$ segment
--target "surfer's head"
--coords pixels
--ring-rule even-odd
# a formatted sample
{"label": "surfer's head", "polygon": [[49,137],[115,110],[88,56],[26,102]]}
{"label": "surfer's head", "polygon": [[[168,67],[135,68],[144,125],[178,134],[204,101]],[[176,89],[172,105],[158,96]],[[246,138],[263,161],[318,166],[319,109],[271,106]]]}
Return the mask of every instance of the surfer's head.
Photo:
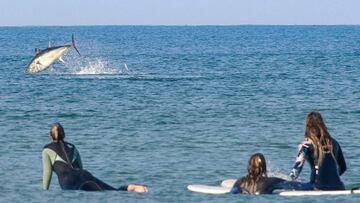
{"label": "surfer's head", "polygon": [[256,153],[251,156],[248,162],[248,176],[253,179],[257,180],[262,177],[266,177],[267,175],[266,163],[264,155],[260,153]]}
{"label": "surfer's head", "polygon": [[314,154],[314,158],[318,159],[320,155],[321,157],[321,153],[319,153],[319,149],[323,149],[326,151],[332,151],[332,144],[331,137],[327,130],[327,128],[320,113],[318,112],[310,112],[307,116],[305,120],[305,125],[304,129],[305,133],[304,137],[309,139],[314,143],[315,147]]}
{"label": "surfer's head", "polygon": [[[310,133],[315,134],[319,140],[321,137],[321,130],[326,131],[327,133],[327,129],[322,117],[320,113],[318,112],[310,112],[307,116],[305,120],[305,137],[309,137]],[[318,133],[317,131],[313,129],[317,129]]]}
{"label": "surfer's head", "polygon": [[50,131],[50,136],[53,142],[63,141],[65,137],[65,133],[63,128],[61,124],[59,123],[54,123],[51,128]]}

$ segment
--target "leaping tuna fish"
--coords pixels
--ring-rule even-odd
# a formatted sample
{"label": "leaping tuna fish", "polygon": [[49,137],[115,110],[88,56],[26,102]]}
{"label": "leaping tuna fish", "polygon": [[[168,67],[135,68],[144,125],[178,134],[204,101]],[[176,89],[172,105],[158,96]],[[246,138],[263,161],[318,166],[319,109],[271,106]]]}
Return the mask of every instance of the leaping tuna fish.
{"label": "leaping tuna fish", "polygon": [[72,43],[73,44],[60,46],[52,47],[50,42],[49,40],[49,45],[47,49],[41,51],[40,49],[35,49],[36,54],[26,69],[26,72],[31,73],[36,73],[45,70],[57,60],[63,61],[61,57],[71,48],[74,48],[80,56],[80,53],[75,45],[74,34],[72,34]]}

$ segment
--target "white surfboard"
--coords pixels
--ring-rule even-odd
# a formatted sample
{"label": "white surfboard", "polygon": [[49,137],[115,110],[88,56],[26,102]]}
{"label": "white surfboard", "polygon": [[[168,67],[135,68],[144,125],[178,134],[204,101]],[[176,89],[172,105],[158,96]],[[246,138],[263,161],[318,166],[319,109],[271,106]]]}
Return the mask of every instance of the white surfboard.
{"label": "white surfboard", "polygon": [[220,185],[223,187],[228,188],[232,188],[235,183],[237,180],[235,179],[227,179],[223,181],[222,181]]}
{"label": "white surfboard", "polygon": [[[236,181],[236,179],[227,179],[223,181],[222,181],[220,185],[220,186],[198,185],[190,185],[187,187],[189,191],[202,193],[209,194],[223,194],[230,193],[231,190],[233,186]],[[278,194],[282,196],[308,196],[329,195],[343,195],[360,194],[360,189],[354,189],[352,190],[348,190],[326,191],[292,191],[276,190],[275,189],[274,194]]]}
{"label": "white surfboard", "polygon": [[231,190],[231,188],[229,188],[218,186],[199,185],[188,185],[187,188],[189,191],[201,193],[210,194],[225,194],[230,192]]}
{"label": "white surfboard", "polygon": [[284,196],[310,196],[327,195],[345,195],[356,194],[360,194],[360,189],[355,189],[357,190],[346,190],[328,191],[288,191],[280,192],[279,195]]}

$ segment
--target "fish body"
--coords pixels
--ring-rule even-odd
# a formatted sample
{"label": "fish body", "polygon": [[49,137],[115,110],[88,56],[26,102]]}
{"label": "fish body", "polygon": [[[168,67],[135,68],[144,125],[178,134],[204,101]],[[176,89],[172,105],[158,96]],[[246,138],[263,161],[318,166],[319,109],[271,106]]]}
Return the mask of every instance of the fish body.
{"label": "fish body", "polygon": [[36,54],[29,64],[26,69],[26,72],[31,73],[37,73],[41,71],[45,70],[50,67],[53,63],[59,59],[61,59],[62,56],[67,53],[70,48],[74,48],[78,53],[80,56],[80,53],[76,47],[75,44],[74,35],[72,35],[72,43],[71,45],[67,45],[52,47],[50,47],[50,42],[49,44],[49,48],[46,49],[41,51],[37,49],[36,50]]}

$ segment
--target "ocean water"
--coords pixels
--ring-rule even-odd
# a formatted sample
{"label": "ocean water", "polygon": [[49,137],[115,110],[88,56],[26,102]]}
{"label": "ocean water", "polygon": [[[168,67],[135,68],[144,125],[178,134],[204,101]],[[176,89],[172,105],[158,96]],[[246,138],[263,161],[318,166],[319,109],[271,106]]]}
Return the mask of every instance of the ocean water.
{"label": "ocean water", "polygon": [[[247,160],[252,153],[261,152],[266,157],[270,175],[286,177],[295,161],[297,145],[303,138],[303,123],[308,112],[316,110],[322,113],[330,133],[341,145],[349,168],[342,178],[348,188],[360,185],[359,135],[360,131],[360,26],[144,26],[77,26],[71,27],[0,27],[0,181],[0,202],[242,202],[360,202],[360,196],[282,197],[275,195],[250,196],[246,195],[207,195],[189,192],[185,187],[189,184],[217,185],[224,179],[237,178],[246,174]],[[53,122],[62,122],[66,133],[66,140],[76,145],[81,154],[84,167],[97,177],[115,187],[130,183],[149,185],[150,193],[61,191],[55,173],[49,191],[42,191],[42,168],[41,155],[42,147],[49,142],[48,133]],[[47,70],[38,74],[26,74],[25,69],[34,55],[34,48],[46,48],[49,38],[55,46],[71,42],[71,33],[75,34],[76,42],[82,56],[78,57],[73,49],[64,58],[65,64],[58,62]],[[300,177],[300,181],[309,181],[309,168],[307,164]]]}

